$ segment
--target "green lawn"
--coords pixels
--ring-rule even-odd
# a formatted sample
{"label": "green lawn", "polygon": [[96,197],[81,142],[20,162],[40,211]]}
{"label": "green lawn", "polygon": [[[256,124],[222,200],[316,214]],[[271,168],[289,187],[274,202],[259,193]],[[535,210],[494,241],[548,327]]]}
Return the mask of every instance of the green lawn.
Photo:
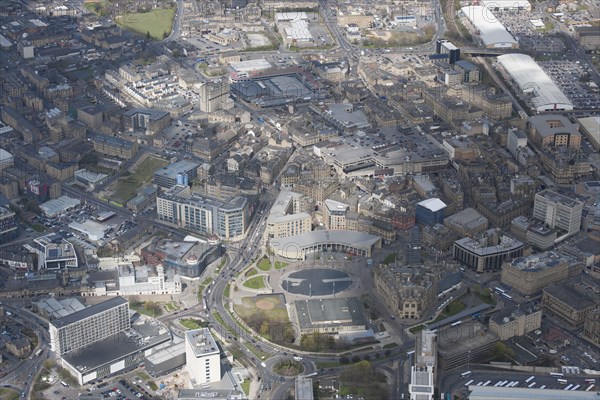
{"label": "green lawn", "polygon": [[261,289],[265,288],[265,283],[264,276],[260,275],[249,279],[243,283],[244,286],[253,289]]}
{"label": "green lawn", "polygon": [[173,7],[171,8],[165,8],[157,9],[144,13],[133,13],[120,16],[116,21],[120,26],[140,35],[145,36],[149,33],[151,38],[155,40],[162,40],[164,37],[164,33],[170,34],[172,27],[176,9]]}
{"label": "green lawn", "polygon": [[0,389],[0,399],[5,400],[19,400],[19,393],[11,389],[1,388]]}
{"label": "green lawn", "polygon": [[414,334],[423,330],[425,326],[422,324],[413,327],[409,329],[409,333],[410,332]]}
{"label": "green lawn", "polygon": [[340,366],[340,362],[338,361],[332,361],[330,362],[316,362],[316,366],[318,369],[325,368],[335,368]]}
{"label": "green lawn", "polygon": [[183,319],[180,321],[181,325],[188,329],[192,330],[199,329],[207,325],[201,321],[195,319],[189,318],[187,319]]}
{"label": "green lawn", "polygon": [[275,269],[279,270],[280,269],[284,268],[289,265],[288,264],[288,263],[280,261],[276,261],[275,264]]}
{"label": "green lawn", "polygon": [[173,302],[168,302],[170,303],[166,303],[164,306],[167,311],[168,312],[172,312],[177,310],[180,308]]}
{"label": "green lawn", "polygon": [[258,358],[262,360],[264,360],[270,357],[270,354],[261,350],[262,349],[257,348],[250,343],[245,342],[244,345]]}
{"label": "green lawn", "polygon": [[223,295],[225,298],[229,298],[230,294],[230,284],[227,284],[224,289],[223,294]]}
{"label": "green lawn", "polygon": [[252,269],[248,269],[245,273],[245,277],[250,277],[255,275],[259,273],[258,272],[255,268],[250,268]]}
{"label": "green lawn", "polygon": [[246,395],[249,395],[250,385],[251,381],[248,379],[247,379],[243,381],[241,386],[243,390]]}
{"label": "green lawn", "polygon": [[459,300],[458,299],[453,301],[445,308],[445,309],[444,313],[449,317],[454,315],[458,313],[466,308],[466,305]]}
{"label": "green lawn", "polygon": [[270,270],[272,265],[271,265],[270,261],[266,258],[262,258],[258,263],[257,266],[261,271],[265,271],[265,272]]}
{"label": "green lawn", "polygon": [[167,165],[168,161],[153,157],[146,157],[138,166],[134,173],[128,176],[119,179],[111,188],[111,189],[114,194],[109,199],[121,205],[125,205],[127,201],[136,196],[138,189],[143,185],[151,180],[155,171]]}
{"label": "green lawn", "polygon": [[213,280],[212,276],[207,278],[200,284],[206,286],[210,284]]}

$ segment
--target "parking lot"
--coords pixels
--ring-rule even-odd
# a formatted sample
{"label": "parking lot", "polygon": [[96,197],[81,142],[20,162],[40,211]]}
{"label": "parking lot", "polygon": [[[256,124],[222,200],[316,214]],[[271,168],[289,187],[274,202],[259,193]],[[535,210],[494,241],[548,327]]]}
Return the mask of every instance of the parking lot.
{"label": "parking lot", "polygon": [[583,109],[600,108],[600,93],[594,93],[587,84],[589,77],[589,70],[591,67],[586,63],[582,63],[578,61],[558,60],[539,62],[539,64],[544,70],[560,88],[573,104],[575,108]]}
{"label": "parking lot", "polygon": [[83,393],[80,398],[96,399],[101,398],[105,399],[126,400],[133,400],[138,399],[143,400],[148,399],[152,399],[153,397],[146,386],[141,379],[133,378],[129,380],[122,379],[117,382],[109,383],[107,382],[88,388],[87,393]]}

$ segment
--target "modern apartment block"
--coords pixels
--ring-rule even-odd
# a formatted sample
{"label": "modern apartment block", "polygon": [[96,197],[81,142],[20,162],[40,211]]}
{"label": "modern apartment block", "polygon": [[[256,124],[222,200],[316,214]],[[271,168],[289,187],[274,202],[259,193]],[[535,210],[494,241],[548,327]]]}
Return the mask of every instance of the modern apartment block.
{"label": "modern apartment block", "polygon": [[267,226],[266,230],[269,238],[283,238],[302,234],[311,231],[312,227],[312,219],[310,214],[300,211],[301,207],[301,201],[302,195],[298,193],[286,191],[281,191],[271,209],[267,222]]}
{"label": "modern apartment block", "polygon": [[348,229],[347,216],[349,209],[349,205],[338,201],[328,199],[324,201],[323,214],[323,220],[324,224],[328,229],[337,230],[341,230]]}
{"label": "modern apartment block", "polygon": [[194,180],[198,175],[198,169],[201,165],[196,162],[184,160],[181,160],[166,166],[155,171],[153,178],[153,182],[158,186],[167,190],[177,184],[186,185]]}
{"label": "modern apartment block", "polygon": [[416,337],[415,360],[414,364],[411,368],[411,379],[409,385],[410,400],[434,400],[434,392],[437,370],[437,335],[432,331],[428,330],[424,330]]}
{"label": "modern apartment block", "polygon": [[235,196],[224,201],[199,195],[192,195],[189,186],[176,185],[157,197],[157,209],[158,219],[202,234],[213,234],[226,239],[237,237],[245,234],[249,220],[248,201],[245,197]]}
{"label": "modern apartment block", "polygon": [[456,260],[479,273],[486,271],[498,270],[504,262],[524,255],[525,244],[513,238],[506,236],[499,237],[496,230],[490,229],[483,235],[473,238],[465,237],[454,242],[453,251],[453,255]]}
{"label": "modern apartment block", "polygon": [[156,134],[170,124],[171,117],[169,112],[159,110],[142,108],[137,108],[128,111],[123,114],[124,124],[125,128],[131,131],[145,131],[151,134]]}
{"label": "modern apartment block", "polygon": [[559,229],[565,232],[561,239],[574,235],[580,230],[583,207],[582,202],[550,190],[543,190],[535,195],[533,215],[533,218],[542,222],[552,228]]}
{"label": "modern apartment block", "polygon": [[220,381],[221,377],[220,350],[208,328],[193,330],[185,332],[186,363],[192,386],[198,386]]}
{"label": "modern apartment block", "polygon": [[27,248],[38,254],[38,269],[57,270],[67,268],[78,268],[78,259],[73,244],[66,240],[60,234],[52,233],[51,234],[34,239],[32,245],[26,245]]}
{"label": "modern apartment block", "polygon": [[91,306],[58,319],[50,321],[49,326],[51,350],[58,356],[60,356],[102,340],[110,336],[118,333],[130,328],[129,309],[129,303],[124,297],[115,297],[111,299]]}

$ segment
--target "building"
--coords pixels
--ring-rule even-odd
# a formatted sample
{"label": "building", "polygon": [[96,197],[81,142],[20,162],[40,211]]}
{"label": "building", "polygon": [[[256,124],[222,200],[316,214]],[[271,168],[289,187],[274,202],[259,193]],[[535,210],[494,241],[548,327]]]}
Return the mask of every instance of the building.
{"label": "building", "polygon": [[579,328],[583,326],[588,315],[592,313],[598,302],[598,299],[591,298],[582,288],[578,287],[578,283],[574,282],[568,282],[564,283],[555,283],[543,289],[541,304],[544,308],[544,312],[548,312],[564,321],[571,327]]}
{"label": "building", "polygon": [[527,147],[528,140],[526,134],[522,131],[518,129],[514,128],[508,130],[507,148],[511,155],[516,159],[518,158],[518,149]]}
{"label": "building", "polygon": [[93,172],[86,169],[80,169],[74,172],[74,177],[76,182],[81,184],[92,189],[99,185],[102,185],[108,178],[107,174]]}
{"label": "building", "polygon": [[454,70],[461,73],[461,83],[468,83],[466,84],[476,83],[480,82],[481,78],[481,72],[479,68],[475,65],[465,60],[459,60],[454,63]]}
{"label": "building", "polygon": [[556,241],[562,240],[579,232],[580,230],[583,207],[582,202],[547,189],[536,193],[534,203],[533,218],[542,222],[552,228],[563,231],[563,235]]}
{"label": "building", "polygon": [[292,236],[269,241],[270,250],[281,257],[299,260],[305,260],[308,254],[317,253],[324,251],[335,251],[348,252],[363,257],[370,257],[376,249],[381,248],[381,237],[372,235],[362,232],[358,232],[346,230],[315,230],[299,235]]}
{"label": "building", "polygon": [[241,236],[245,234],[249,221],[249,207],[248,200],[244,197],[236,196],[226,200],[220,200],[191,193],[189,186],[176,185],[157,197],[157,209],[158,219],[202,234],[213,234],[228,239]]}
{"label": "building", "polygon": [[294,307],[301,334],[322,333],[336,334],[340,332],[353,331],[362,331],[366,329],[366,321],[363,313],[361,301],[355,297],[347,298],[313,299],[294,301]]}
{"label": "building", "polygon": [[518,43],[515,39],[506,29],[498,19],[488,9],[481,6],[468,6],[461,8],[462,14],[466,16],[471,23],[486,48],[506,48],[515,49],[519,47]]}
{"label": "building", "polygon": [[426,329],[421,331],[420,335],[417,335],[415,345],[415,359],[414,364],[411,368],[411,376],[408,391],[409,389],[410,400],[433,400],[435,388],[437,371],[437,335],[432,331]]}
{"label": "building", "polygon": [[531,103],[534,110],[540,112],[573,110],[573,105],[571,102],[554,82],[530,56],[522,54],[505,54],[497,57],[499,67],[507,81],[513,81],[516,85],[520,93],[526,97]]}
{"label": "building", "polygon": [[15,215],[17,215],[13,211],[5,207],[0,206],[0,243],[8,243],[12,239],[16,237],[17,233],[17,223]]}
{"label": "building", "polygon": [[38,256],[38,269],[57,270],[69,268],[78,268],[78,259],[73,244],[62,237],[62,235],[55,233],[51,234],[34,239],[32,245],[25,245],[30,251],[35,252]]}
{"label": "building", "polygon": [[186,364],[192,386],[200,386],[221,380],[221,374],[220,351],[218,346],[208,328],[201,329],[184,332],[185,333]]}
{"label": "building", "polygon": [[302,375],[299,375],[295,380],[295,391],[294,398],[300,400],[314,400],[313,389],[313,380]]}
{"label": "building", "polygon": [[523,243],[517,240],[507,236],[502,236],[498,237],[498,231],[491,229],[484,234],[473,238],[465,237],[454,242],[453,251],[454,260],[455,259],[464,265],[480,273],[486,271],[495,271],[501,268],[502,264],[507,260],[511,260],[515,258],[523,256],[525,247]]}
{"label": "building", "polygon": [[276,239],[303,234],[312,230],[312,219],[310,214],[300,211],[302,194],[286,191],[281,191],[274,203],[267,219],[267,226],[266,231],[270,239]]}
{"label": "building", "polygon": [[468,387],[470,392],[469,399],[472,400],[596,400],[598,396],[596,391],[566,391],[563,389],[548,389],[540,390],[535,388],[515,387],[511,387],[477,386],[474,384]]}
{"label": "building", "polygon": [[582,131],[586,136],[596,151],[600,150],[600,116],[589,116],[591,117],[579,118],[577,119]]}
{"label": "building", "polygon": [[600,49],[600,34],[597,29],[593,26],[575,26],[575,37],[586,51],[591,52],[596,51]]}
{"label": "building", "polygon": [[448,54],[448,63],[451,65],[460,60],[460,49],[450,42],[444,39],[438,39],[436,42],[436,54]]}
{"label": "building", "polygon": [[213,112],[228,107],[223,107],[224,103],[229,99],[230,87],[229,83],[223,79],[218,81],[208,82],[201,85],[199,96],[200,97],[199,104],[200,110],[204,112]]}
{"label": "building", "polygon": [[0,149],[0,171],[8,167],[10,167],[14,165],[14,157],[10,153],[5,150],[1,148]]}
{"label": "building", "polygon": [[528,118],[527,126],[531,139],[539,148],[552,147],[567,147],[573,150],[579,150],[581,146],[581,140],[582,136],[579,132],[579,126],[571,121],[565,116],[553,114],[547,114],[543,115],[535,115]]}
{"label": "building", "polygon": [[103,302],[88,307],[82,310],[77,311],[64,317],[50,321],[49,326],[51,350],[59,357],[94,343],[130,328],[129,309],[129,304],[125,298],[121,297],[115,297]]}
{"label": "building", "polygon": [[145,209],[151,205],[156,204],[157,190],[155,187],[149,186],[150,187],[141,188],[136,196],[127,201],[127,208],[136,213],[141,211]]}
{"label": "building", "polygon": [[466,208],[444,219],[444,225],[447,227],[460,237],[470,236],[471,237],[484,232],[488,229],[488,220],[476,210],[472,208]]}
{"label": "building", "polygon": [[551,284],[555,283],[576,275],[580,273],[582,269],[582,264],[572,257],[560,255],[556,252],[550,251],[551,252],[538,253],[523,257],[516,258],[511,261],[507,261],[502,265],[501,282],[507,285],[517,292],[522,294],[528,296],[538,293],[544,288]]}
{"label": "building", "polygon": [[583,334],[585,338],[593,343],[597,346],[600,346],[600,313],[589,313],[586,318],[584,324]]}
{"label": "building", "polygon": [[349,205],[338,201],[327,199],[324,203],[324,207],[322,208],[323,216],[323,222],[327,229],[336,230],[343,230],[348,229],[347,215],[349,211]]}
{"label": "building", "polygon": [[123,117],[124,127],[130,131],[142,131],[152,135],[159,133],[163,129],[168,126],[171,121],[171,118],[169,112],[154,109],[140,108],[136,108],[123,113]]}
{"label": "building", "polygon": [[438,339],[438,351],[440,364],[440,368],[447,370],[453,369],[459,367],[465,368],[469,365],[489,360],[490,351],[499,339],[497,335],[493,333],[480,323],[472,319],[468,321],[463,320],[461,324],[452,324],[445,327],[441,327],[437,329]]}
{"label": "building", "polygon": [[99,241],[103,239],[107,230],[109,229],[107,226],[91,220],[87,220],[83,222],[74,221],[68,224],[68,227],[86,236],[91,241]]}
{"label": "building", "polygon": [[154,174],[153,181],[159,188],[168,189],[176,185],[183,185],[185,186],[194,181],[198,175],[198,168],[200,167],[200,163],[186,160],[182,160],[169,164],[169,165],[159,169]]}
{"label": "building", "polygon": [[103,135],[97,135],[92,139],[94,146],[94,150],[99,153],[127,160],[133,157],[138,152],[138,146],[137,142],[133,142],[116,137]]}
{"label": "building", "polygon": [[157,351],[146,357],[145,362],[145,371],[153,377],[158,377],[169,373],[174,370],[186,365],[186,343],[182,341],[178,343],[170,345]]}
{"label": "building", "polygon": [[20,334],[19,335],[6,341],[5,346],[10,353],[16,357],[21,358],[25,358],[30,354],[31,350],[31,345],[27,338]]}
{"label": "building", "polygon": [[504,308],[490,317],[489,326],[489,330],[498,336],[501,341],[507,340],[516,336],[522,336],[528,333],[536,330],[540,328],[542,319],[542,310],[538,305],[532,304],[519,304],[518,307],[510,306]]}
{"label": "building", "polygon": [[[73,198],[68,197],[63,195],[58,198],[50,200],[40,205],[40,208],[44,214],[48,217],[54,217],[61,214],[65,213],[79,206],[81,202],[79,199]],[[39,185],[39,182],[36,183]]]}
{"label": "building", "polygon": [[531,11],[531,4],[526,0],[484,0],[479,3],[484,7],[485,7],[490,11]]}
{"label": "building", "polygon": [[181,242],[164,239],[157,239],[141,250],[141,255],[144,262],[151,266],[163,265],[167,271],[171,270],[184,277],[191,279],[198,279],[202,274],[207,266],[221,257],[223,253],[223,249],[218,240],[211,240],[207,241],[194,238],[189,240]]}
{"label": "building", "polygon": [[416,222],[422,224],[429,225],[433,225],[437,223],[443,223],[445,215],[446,204],[438,198],[432,198],[421,201],[417,204],[416,211]]}
{"label": "building", "polygon": [[85,309],[85,307],[81,302],[74,298],[68,298],[57,300],[55,298],[49,297],[32,303],[34,311],[41,315],[43,317],[48,320],[52,320],[64,317],[75,312]]}
{"label": "building", "polygon": [[421,318],[432,303],[437,293],[437,281],[434,275],[429,273],[425,272],[423,267],[402,267],[390,265],[380,265],[374,268],[372,272],[375,285],[379,294],[383,297],[391,313],[400,318]]}

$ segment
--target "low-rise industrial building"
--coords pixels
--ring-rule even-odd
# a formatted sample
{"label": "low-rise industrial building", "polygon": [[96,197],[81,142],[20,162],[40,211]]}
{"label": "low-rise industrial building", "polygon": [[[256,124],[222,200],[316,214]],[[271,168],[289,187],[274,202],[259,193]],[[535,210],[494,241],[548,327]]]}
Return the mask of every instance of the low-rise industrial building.
{"label": "low-rise industrial building", "polygon": [[348,331],[361,331],[366,329],[366,321],[363,312],[362,305],[359,299],[355,297],[347,298],[315,299],[294,301],[294,309],[301,333],[303,334],[318,333],[328,333],[333,334]]}

